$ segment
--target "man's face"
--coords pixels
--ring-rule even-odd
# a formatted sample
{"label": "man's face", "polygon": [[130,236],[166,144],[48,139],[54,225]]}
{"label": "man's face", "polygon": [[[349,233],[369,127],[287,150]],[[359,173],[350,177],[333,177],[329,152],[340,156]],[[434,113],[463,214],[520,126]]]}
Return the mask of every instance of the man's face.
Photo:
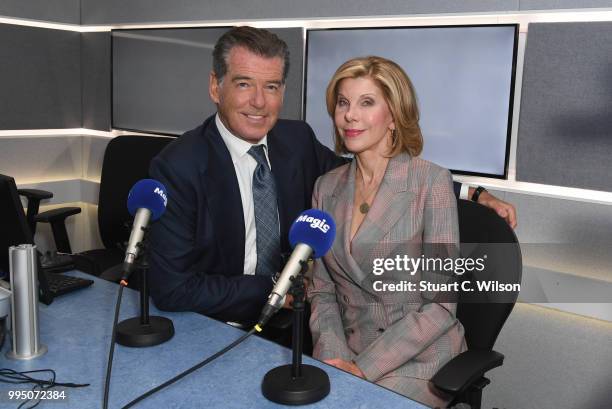
{"label": "man's face", "polygon": [[209,93],[212,100],[216,103],[220,118],[224,125],[236,136],[251,143],[258,143],[276,123],[282,106],[284,93],[283,74],[284,62],[280,57],[268,58],[259,56],[242,47],[235,47],[230,50],[227,60],[227,72],[220,83],[214,72],[210,74]]}

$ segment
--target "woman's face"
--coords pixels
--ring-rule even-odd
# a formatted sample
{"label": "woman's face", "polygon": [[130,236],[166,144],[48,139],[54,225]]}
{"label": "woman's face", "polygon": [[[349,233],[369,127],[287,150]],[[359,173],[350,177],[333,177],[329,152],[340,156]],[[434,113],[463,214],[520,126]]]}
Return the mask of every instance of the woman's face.
{"label": "woman's face", "polygon": [[376,83],[369,77],[360,77],[358,78],[346,78],[340,81],[338,88],[338,95],[335,109],[334,122],[347,150],[352,153],[357,154],[367,151],[374,151],[384,155],[388,154],[392,143],[392,131],[395,127],[394,121],[382,91]]}

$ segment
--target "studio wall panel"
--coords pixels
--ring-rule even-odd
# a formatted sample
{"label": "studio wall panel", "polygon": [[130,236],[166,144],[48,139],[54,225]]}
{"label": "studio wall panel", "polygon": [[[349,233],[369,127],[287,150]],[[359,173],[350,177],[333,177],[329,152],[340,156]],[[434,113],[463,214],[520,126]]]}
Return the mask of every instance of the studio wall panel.
{"label": "studio wall panel", "polygon": [[610,268],[612,264],[612,237],[610,233],[612,229],[612,205],[582,202],[580,201],[498,191],[493,191],[494,195],[514,205],[517,211],[518,221],[516,233],[522,247],[524,265],[589,278],[612,282],[612,272]]}
{"label": "studio wall panel", "polygon": [[339,1],[317,0],[302,1],[298,0],[255,0],[246,2],[232,1],[197,0],[183,0],[179,2],[171,2],[160,0],[133,0],[128,2],[120,0],[101,1],[97,0],[82,0],[82,24],[130,23],[141,22],[170,22],[208,20],[221,20],[326,17],[394,15],[497,11],[505,11],[518,10],[519,0],[468,0],[464,1],[446,0],[381,0],[377,1],[355,0],[343,0]]}
{"label": "studio wall panel", "polygon": [[550,23],[530,24],[528,32],[524,68],[517,154],[517,180],[538,183],[608,191],[612,191],[612,68],[612,22],[592,22],[588,23]]}
{"label": "studio wall panel", "polygon": [[568,409],[572,408],[591,409],[604,409],[612,407],[612,397],[610,393],[610,375],[612,375],[612,365],[608,357],[612,356],[612,323],[581,317],[526,304],[517,304],[503,327],[494,348],[505,356],[503,366],[488,372],[487,376],[492,382],[483,391],[482,408],[517,409]]}
{"label": "studio wall panel", "polygon": [[612,1],[608,0],[520,0],[520,10],[536,10],[559,9],[570,9],[593,8],[601,8],[612,7]]}
{"label": "studio wall panel", "polygon": [[81,128],[80,33],[68,31],[0,24],[0,89],[2,94],[0,98],[0,129]]}
{"label": "studio wall panel", "polygon": [[84,128],[106,131],[110,130],[111,124],[111,41],[109,32],[102,32],[98,33],[82,33],[81,42],[81,68],[82,90],[82,119]]}
{"label": "studio wall panel", "polygon": [[72,24],[80,24],[80,0],[2,0],[0,3],[0,15],[11,17],[35,20],[47,21]]}
{"label": "studio wall panel", "polygon": [[17,184],[59,180],[67,180],[78,179],[82,177],[83,157],[83,138],[79,135],[55,136],[26,136],[4,137],[0,138],[0,173],[9,175],[15,178]]}
{"label": "studio wall panel", "polygon": [[[113,127],[117,128],[179,135],[201,124],[204,119],[216,111],[216,107],[210,99],[208,91],[209,76],[212,66],[212,50],[217,40],[228,28],[157,29],[149,30],[122,30],[113,32]],[[281,118],[299,119],[301,114],[301,99],[303,45],[302,30],[298,27],[272,30],[287,42],[291,53],[290,68]]]}
{"label": "studio wall panel", "polygon": [[113,139],[108,137],[92,136],[82,136],[83,162],[83,166],[82,175],[85,180],[99,182],[101,178],[101,174],[104,156],[107,145]]}

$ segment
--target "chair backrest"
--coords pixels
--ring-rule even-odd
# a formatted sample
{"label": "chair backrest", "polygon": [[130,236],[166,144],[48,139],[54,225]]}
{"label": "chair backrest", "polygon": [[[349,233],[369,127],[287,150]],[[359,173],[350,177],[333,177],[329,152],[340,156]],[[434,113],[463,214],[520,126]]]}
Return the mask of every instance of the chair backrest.
{"label": "chair backrest", "polygon": [[9,261],[8,248],[15,245],[22,244],[33,244],[33,238],[28,226],[25,213],[17,191],[15,180],[12,177],[0,174],[0,259],[0,270],[8,275],[9,269]]}
{"label": "chair backrest", "polygon": [[[476,281],[505,284],[520,284],[522,273],[522,256],[518,240],[512,228],[492,210],[476,203],[465,200],[458,200],[459,223],[462,258],[483,259],[484,270],[465,274],[462,279],[471,281],[471,288],[477,289]],[[465,337],[469,349],[492,349],[498,335],[511,311],[518,296],[518,292],[496,291],[475,291],[460,293],[457,316],[465,328]]]}
{"label": "chair backrest", "polygon": [[148,177],[148,171],[151,160],[170,142],[177,139],[173,137],[130,135],[122,135],[111,140],[107,146],[104,157],[100,185],[98,208],[98,224],[102,241],[106,248],[117,248],[118,244],[128,241],[130,230],[125,225],[133,220],[127,209],[127,199],[129,191],[138,180]]}

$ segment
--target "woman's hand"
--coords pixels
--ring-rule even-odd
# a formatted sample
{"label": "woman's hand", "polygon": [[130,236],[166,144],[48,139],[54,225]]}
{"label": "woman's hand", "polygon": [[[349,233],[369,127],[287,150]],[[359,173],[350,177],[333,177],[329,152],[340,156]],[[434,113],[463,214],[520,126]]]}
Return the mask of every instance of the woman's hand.
{"label": "woman's hand", "polygon": [[365,376],[358,366],[353,362],[346,361],[341,359],[334,358],[322,361],[324,362],[338,368],[348,372],[358,377],[365,378]]}

